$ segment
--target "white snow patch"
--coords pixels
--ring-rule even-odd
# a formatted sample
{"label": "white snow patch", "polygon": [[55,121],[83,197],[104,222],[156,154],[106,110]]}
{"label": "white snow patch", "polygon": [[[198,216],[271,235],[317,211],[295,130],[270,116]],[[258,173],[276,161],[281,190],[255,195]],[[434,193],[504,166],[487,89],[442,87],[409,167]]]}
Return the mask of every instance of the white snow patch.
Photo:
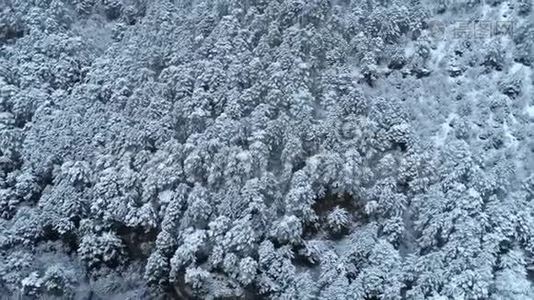
{"label": "white snow patch", "polygon": [[504,133],[505,137],[509,139],[510,143],[510,146],[517,149],[518,145],[518,141],[514,135],[512,133],[507,123],[505,122],[503,126]]}
{"label": "white snow patch", "polygon": [[447,49],[446,47],[447,45],[445,41],[439,41],[437,44],[436,49],[432,51],[430,66],[429,65],[430,69],[440,69],[439,66],[440,63],[447,54]]}
{"label": "white snow patch", "polygon": [[170,190],[167,190],[160,192],[158,196],[159,200],[163,203],[167,203],[171,202],[173,196],[173,192]]}
{"label": "white snow patch", "polygon": [[534,119],[534,106],[527,106],[525,109],[525,111],[529,117],[529,118]]}
{"label": "white snow patch", "polygon": [[438,133],[434,138],[435,145],[438,146],[443,146],[448,135],[451,129],[449,125],[452,120],[458,116],[458,115],[454,113],[450,113],[445,122],[441,124],[441,127]]}
{"label": "white snow patch", "polygon": [[516,71],[523,70],[524,79],[522,89],[523,89],[523,93],[529,97],[527,104],[524,110],[527,115],[528,115],[530,119],[534,121],[534,98],[532,86],[534,85],[534,78],[532,78],[532,69],[525,66],[521,64],[516,63],[512,66],[511,71],[518,70]]}

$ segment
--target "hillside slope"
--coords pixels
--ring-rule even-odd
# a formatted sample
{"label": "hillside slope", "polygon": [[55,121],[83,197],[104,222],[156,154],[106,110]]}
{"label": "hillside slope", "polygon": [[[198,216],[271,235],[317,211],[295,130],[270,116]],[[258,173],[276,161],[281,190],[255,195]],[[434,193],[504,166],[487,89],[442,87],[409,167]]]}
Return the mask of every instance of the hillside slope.
{"label": "hillside slope", "polygon": [[534,97],[534,17],[531,0],[451,1],[401,0],[205,0],[0,0],[0,295],[9,299],[522,299],[534,299],[534,203]]}

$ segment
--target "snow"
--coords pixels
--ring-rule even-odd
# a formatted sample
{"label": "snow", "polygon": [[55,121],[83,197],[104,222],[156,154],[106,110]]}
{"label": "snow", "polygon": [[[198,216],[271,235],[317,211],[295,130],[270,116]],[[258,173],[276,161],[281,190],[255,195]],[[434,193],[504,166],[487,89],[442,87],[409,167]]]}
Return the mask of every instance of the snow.
{"label": "snow", "polygon": [[442,123],[438,132],[434,138],[434,144],[439,147],[444,145],[445,142],[451,130],[451,128],[450,124],[453,119],[458,117],[459,116],[455,113],[450,113],[447,118],[445,122]]}

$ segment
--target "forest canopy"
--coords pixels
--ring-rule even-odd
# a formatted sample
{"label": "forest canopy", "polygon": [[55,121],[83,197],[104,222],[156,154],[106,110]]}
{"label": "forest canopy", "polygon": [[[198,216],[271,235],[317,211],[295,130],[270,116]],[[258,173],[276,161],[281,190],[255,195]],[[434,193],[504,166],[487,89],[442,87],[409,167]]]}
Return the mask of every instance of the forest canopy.
{"label": "forest canopy", "polygon": [[531,0],[242,0],[0,0],[0,298],[12,299],[500,299],[534,299],[534,15]]}

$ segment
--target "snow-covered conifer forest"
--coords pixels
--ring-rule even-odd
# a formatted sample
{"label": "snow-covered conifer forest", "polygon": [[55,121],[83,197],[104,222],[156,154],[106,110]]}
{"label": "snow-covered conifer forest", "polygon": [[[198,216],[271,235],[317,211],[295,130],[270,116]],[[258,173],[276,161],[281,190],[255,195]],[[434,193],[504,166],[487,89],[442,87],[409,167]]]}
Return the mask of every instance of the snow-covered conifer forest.
{"label": "snow-covered conifer forest", "polygon": [[0,299],[278,299],[359,300],[534,299],[534,10],[532,0],[0,0]]}

